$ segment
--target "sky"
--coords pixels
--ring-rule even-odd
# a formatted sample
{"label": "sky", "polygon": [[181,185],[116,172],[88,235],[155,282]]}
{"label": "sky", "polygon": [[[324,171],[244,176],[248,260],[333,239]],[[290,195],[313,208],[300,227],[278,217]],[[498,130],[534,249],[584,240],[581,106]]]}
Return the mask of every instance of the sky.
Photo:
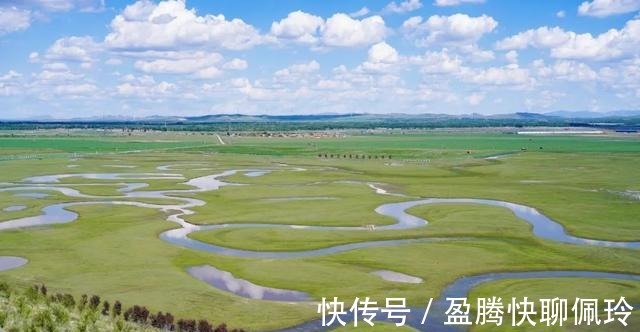
{"label": "sky", "polygon": [[586,111],[603,112],[640,109],[640,0],[394,0],[259,0],[118,1],[113,0],[0,0],[0,119],[103,117],[183,116],[227,113],[258,114],[392,113],[500,114],[517,112]]}

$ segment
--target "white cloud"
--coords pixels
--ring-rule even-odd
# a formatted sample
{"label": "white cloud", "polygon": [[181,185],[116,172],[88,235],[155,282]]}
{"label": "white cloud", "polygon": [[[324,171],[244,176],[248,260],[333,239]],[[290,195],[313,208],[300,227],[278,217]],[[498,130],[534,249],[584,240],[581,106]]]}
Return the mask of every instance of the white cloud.
{"label": "white cloud", "polygon": [[105,6],[104,0],[24,0],[20,1],[14,0],[4,0],[11,3],[19,3],[24,6],[36,7],[45,11],[56,12],[63,12],[75,10],[86,12],[93,12],[103,10]]}
{"label": "white cloud", "polygon": [[593,81],[599,78],[597,73],[586,64],[574,61],[563,60],[557,61],[552,66],[546,66],[543,61],[538,60],[533,62],[533,68],[538,76],[544,78],[558,79],[577,82],[580,81]]}
{"label": "white cloud", "polygon": [[132,97],[152,97],[175,96],[174,91],[176,88],[175,84],[169,83],[165,81],[158,83],[150,76],[133,77],[132,75],[125,78],[126,82],[119,84],[116,88],[116,93],[123,96]]}
{"label": "white cloud", "polygon": [[47,63],[43,64],[42,68],[46,70],[55,71],[67,71],[70,69],[69,68],[65,63],[59,62],[50,62],[52,63]]}
{"label": "white cloud", "polygon": [[384,41],[371,46],[368,52],[368,61],[375,63],[385,63],[389,64],[398,62],[399,57],[398,52],[392,47]]}
{"label": "white cloud", "polygon": [[422,73],[427,74],[451,74],[460,72],[462,65],[462,61],[457,55],[451,55],[447,49],[445,49],[439,52],[427,52],[421,56],[410,57],[409,61],[411,64],[419,66]]}
{"label": "white cloud", "polygon": [[509,86],[515,88],[523,88],[530,87],[534,82],[528,69],[521,68],[514,64],[513,64],[502,67],[492,67],[484,69],[479,69],[465,68],[462,72],[460,76],[464,81],[480,85],[499,86]]}
{"label": "white cloud", "polygon": [[31,11],[17,8],[15,7],[0,7],[0,36],[13,32],[27,29],[31,23],[32,15]]}
{"label": "white cloud", "polygon": [[529,98],[525,99],[525,107],[530,110],[533,110],[541,108],[544,109],[548,109],[557,103],[558,99],[566,96],[566,94],[559,92],[555,92],[547,90],[543,90],[534,98]]}
{"label": "white cloud", "polygon": [[57,83],[62,82],[75,81],[83,78],[83,75],[73,73],[69,71],[61,71],[43,70],[43,71],[35,75],[34,78],[41,82],[39,83],[46,82]]}
{"label": "white cloud", "polygon": [[21,79],[23,75],[13,70],[9,70],[5,75],[0,76],[0,96],[9,96],[18,94],[22,91],[19,80]]}
{"label": "white cloud", "polygon": [[9,70],[7,73],[1,76],[0,77],[0,82],[4,82],[13,80],[22,77],[22,74],[19,73],[13,70]]}
{"label": "white cloud", "polygon": [[94,84],[83,83],[81,84],[70,84],[56,85],[54,89],[54,93],[61,95],[73,95],[75,96],[92,94],[99,90]]}
{"label": "white cloud", "polygon": [[254,27],[239,19],[228,20],[222,15],[213,15],[197,16],[195,9],[186,9],[185,2],[175,0],[163,1],[157,4],[147,0],[141,0],[127,7],[110,22],[111,32],[105,37],[105,45],[112,49],[130,51],[183,49],[190,47],[197,47],[218,48],[236,50],[246,49],[262,42],[262,38]]}
{"label": "white cloud", "polygon": [[465,44],[477,42],[483,35],[491,32],[498,26],[498,22],[491,17],[486,15],[475,17],[471,17],[465,14],[456,14],[449,16],[445,16],[435,15],[430,17],[425,21],[420,17],[413,17],[407,20],[403,24],[403,28],[408,35],[417,38],[417,43],[423,45],[437,43]]}
{"label": "white cloud", "polygon": [[400,56],[395,48],[383,41],[373,45],[369,48],[367,61],[366,61],[356,68],[356,71],[371,72],[384,72],[390,69],[401,60]]}
{"label": "white cloud", "polygon": [[362,17],[367,15],[371,12],[370,11],[367,7],[363,7],[357,11],[348,14],[352,17],[355,18],[357,18]]}
{"label": "white cloud", "polygon": [[150,60],[139,60],[134,63],[135,68],[145,73],[170,74],[193,74],[204,70],[205,76],[211,77],[215,73],[221,72],[215,68],[223,59],[222,55],[215,53],[208,53],[200,51],[191,53],[185,52],[181,52],[173,54],[173,58],[165,58]]}
{"label": "white cloud", "polygon": [[248,62],[242,59],[235,58],[230,61],[226,62],[223,66],[224,69],[235,70],[244,70],[248,68]]}
{"label": "white cloud", "polygon": [[467,3],[474,4],[478,4],[483,3],[486,1],[484,0],[435,0],[434,5],[442,7],[447,6],[455,6]]}
{"label": "white cloud", "polygon": [[346,47],[367,46],[383,40],[386,35],[387,31],[384,20],[379,16],[372,16],[360,20],[343,13],[337,13],[325,20],[318,16],[313,15],[300,11],[289,13],[286,18],[272,23],[268,39],[283,42],[293,42],[312,45],[315,47]]}
{"label": "white cloud", "polygon": [[316,87],[316,88],[326,90],[346,90],[351,88],[352,87],[350,83],[344,81],[338,80],[330,80],[322,79],[317,82]]}
{"label": "white cloud", "polygon": [[384,12],[393,13],[405,13],[417,10],[423,6],[420,0],[406,0],[399,3],[399,4],[393,1],[386,6],[383,10]]}
{"label": "white cloud", "polygon": [[46,60],[65,61],[88,62],[93,62],[93,54],[100,50],[100,45],[95,42],[90,36],[79,37],[73,36],[71,37],[67,37],[56,40],[47,50],[44,56]]}
{"label": "white cloud", "polygon": [[497,42],[496,48],[505,50],[510,49],[521,49],[529,47],[550,49],[550,55],[555,58],[570,59],[581,59],[604,60],[621,57],[627,57],[640,54],[640,50],[637,46],[640,41],[640,20],[629,20],[622,29],[611,29],[596,36],[589,33],[578,34],[571,31],[566,31],[558,27],[551,28],[545,27],[525,31]]}
{"label": "white cloud", "polygon": [[604,17],[621,14],[633,12],[640,10],[640,0],[593,0],[582,2],[578,9],[578,14],[585,16]]}
{"label": "white cloud", "polygon": [[288,14],[288,16],[278,22],[273,22],[271,26],[271,34],[277,38],[303,43],[312,44],[316,43],[318,39],[318,33],[320,29],[324,24],[324,21],[321,17],[312,15],[301,11],[296,11]]}
{"label": "white cloud", "polygon": [[290,78],[296,76],[304,75],[316,72],[320,69],[320,65],[317,61],[313,60],[307,63],[295,64],[290,66],[286,68],[276,71],[274,75],[281,78]]}
{"label": "white cloud", "polygon": [[321,30],[323,44],[329,46],[339,46],[346,47],[370,45],[383,40],[386,35],[387,31],[384,20],[379,16],[373,16],[365,18],[361,20],[354,19],[343,13],[338,13],[327,19]]}
{"label": "white cloud", "polygon": [[505,60],[510,63],[517,63],[518,61],[518,52],[514,50],[511,50],[505,54]]}
{"label": "white cloud", "polygon": [[560,18],[564,18],[566,15],[565,11],[561,10],[557,12],[556,13],[556,17]]}

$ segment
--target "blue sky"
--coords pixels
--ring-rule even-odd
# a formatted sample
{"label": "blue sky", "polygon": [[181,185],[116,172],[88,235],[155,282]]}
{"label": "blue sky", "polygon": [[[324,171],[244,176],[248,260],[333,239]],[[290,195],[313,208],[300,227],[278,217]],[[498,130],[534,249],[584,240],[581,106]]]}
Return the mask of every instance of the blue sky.
{"label": "blue sky", "polygon": [[58,118],[101,116],[197,115],[218,113],[287,114],[368,112],[373,113],[401,113],[496,114],[528,111],[585,110],[601,112],[640,109],[640,0],[548,0],[522,1],[500,0],[293,1],[275,0],[247,1],[236,0],[162,1],[62,0],[0,0],[0,119],[45,117]]}

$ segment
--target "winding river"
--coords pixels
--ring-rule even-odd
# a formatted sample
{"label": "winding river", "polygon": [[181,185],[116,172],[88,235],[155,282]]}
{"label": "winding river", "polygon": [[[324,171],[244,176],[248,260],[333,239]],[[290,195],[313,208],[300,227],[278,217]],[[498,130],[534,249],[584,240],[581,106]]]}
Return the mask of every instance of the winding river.
{"label": "winding river", "polygon": [[[181,227],[160,233],[160,239],[175,245],[195,250],[236,257],[279,259],[322,256],[356,249],[442,241],[463,240],[467,238],[443,238],[429,237],[425,238],[360,242],[302,251],[281,252],[256,251],[235,249],[202,242],[187,236],[194,232],[230,228],[301,228],[312,230],[365,231],[364,227],[336,227],[271,224],[231,224],[197,225],[185,221],[183,217],[195,213],[191,208],[204,205],[205,201],[178,195],[216,190],[222,187],[238,184],[224,182],[220,179],[238,173],[253,177],[262,176],[272,171],[261,169],[237,169],[187,180],[186,184],[194,189],[146,191],[141,190],[149,185],[138,181],[148,179],[184,179],[181,174],[167,173],[84,173],[37,176],[24,179],[22,183],[4,184],[0,191],[16,192],[16,195],[41,195],[48,191],[54,191],[69,197],[91,199],[86,201],[52,204],[43,208],[40,215],[13,219],[0,223],[0,231],[5,230],[68,223],[78,219],[78,214],[67,209],[74,206],[104,204],[127,205],[161,210],[168,213],[167,220],[176,223]],[[640,249],[640,242],[620,242],[597,240],[577,237],[567,233],[563,226],[532,207],[505,201],[469,198],[412,198],[380,188],[378,184],[364,182],[378,194],[406,197],[409,201],[381,205],[375,209],[375,213],[393,218],[396,223],[377,227],[378,230],[398,230],[425,227],[429,222],[405,211],[415,206],[433,204],[479,204],[506,208],[521,220],[531,225],[533,234],[538,237],[547,240],[578,245]],[[472,287],[485,282],[506,279],[573,277],[580,277],[640,280],[640,276],[633,275],[585,271],[540,271],[532,272],[493,273],[461,278],[446,288],[432,307],[435,325],[425,325],[419,324],[422,316],[409,318],[408,324],[421,330],[437,331],[442,330],[448,331],[450,327],[444,326],[437,319],[446,297],[457,296],[464,297]],[[256,287],[263,293],[262,299],[293,301],[309,301],[307,294],[294,291],[271,289],[252,284],[248,281],[234,278],[227,272],[208,266],[190,268],[191,274],[215,287],[243,296],[250,297],[254,295]],[[136,181],[132,183],[120,183],[119,196],[99,196],[87,195],[59,183],[61,179],[75,178],[101,180]],[[178,204],[154,204],[123,200],[125,198],[151,198],[168,199],[179,202]],[[305,331],[324,330],[316,320],[285,331]],[[162,171],[172,170],[172,164],[156,168]],[[25,264],[26,260],[19,260],[20,264],[11,268]]]}

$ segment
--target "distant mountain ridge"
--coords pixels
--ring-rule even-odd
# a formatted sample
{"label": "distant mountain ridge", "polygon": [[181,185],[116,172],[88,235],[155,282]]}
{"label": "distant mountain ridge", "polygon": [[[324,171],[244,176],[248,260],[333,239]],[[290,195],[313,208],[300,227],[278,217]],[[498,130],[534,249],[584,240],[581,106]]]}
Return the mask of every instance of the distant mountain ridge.
{"label": "distant mountain ridge", "polygon": [[338,122],[361,121],[375,122],[380,121],[434,120],[458,119],[499,120],[549,121],[566,120],[574,120],[589,121],[593,119],[640,118],[640,110],[625,110],[612,112],[570,111],[556,111],[544,113],[526,112],[486,115],[475,113],[455,115],[451,114],[435,113],[411,114],[399,113],[377,114],[365,113],[341,113],[277,115],[223,114],[215,114],[196,116],[166,116],[156,115],[143,117],[109,116],[62,119],[56,119],[51,117],[33,118],[18,120],[0,120],[4,122],[21,122],[64,123],[68,122],[83,123],[125,123],[129,122],[140,123],[183,123],[187,124],[212,123],[293,122]]}

